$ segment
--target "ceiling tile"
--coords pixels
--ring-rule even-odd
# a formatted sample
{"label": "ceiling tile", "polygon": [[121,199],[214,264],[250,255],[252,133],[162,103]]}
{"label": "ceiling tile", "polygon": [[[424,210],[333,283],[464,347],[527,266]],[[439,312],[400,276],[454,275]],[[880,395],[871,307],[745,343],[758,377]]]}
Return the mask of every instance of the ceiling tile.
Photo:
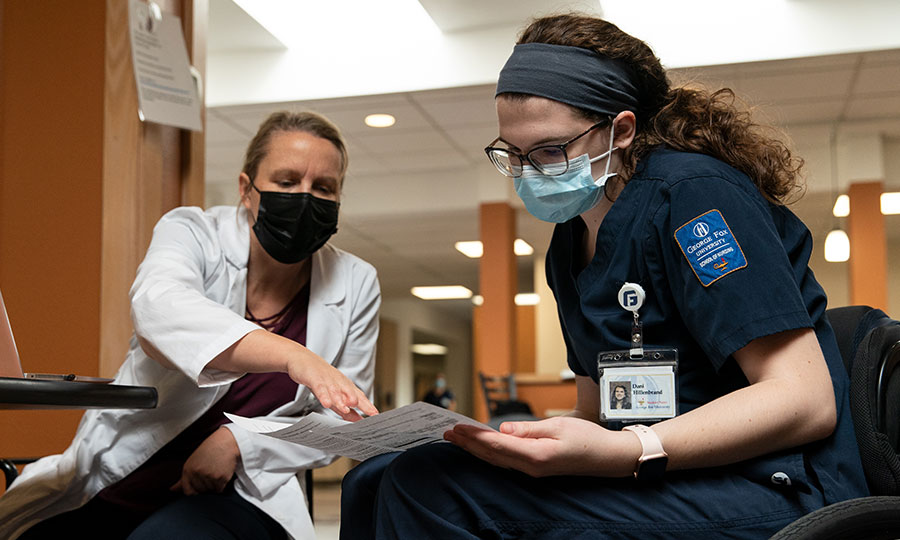
{"label": "ceiling tile", "polygon": [[487,85],[479,85],[464,87],[458,87],[435,89],[412,93],[411,95],[414,101],[424,106],[434,103],[474,100],[483,100],[492,101],[494,97],[495,84],[489,84]]}
{"label": "ceiling tile", "polygon": [[435,153],[442,150],[448,146],[448,142],[442,134],[433,129],[387,129],[374,131],[365,135],[357,134],[354,140],[367,152],[378,155],[389,154],[396,154],[402,156],[422,152]]}
{"label": "ceiling tile", "polygon": [[860,70],[854,89],[854,95],[882,94],[886,92],[891,92],[900,93],[900,60],[896,63],[871,65]]}
{"label": "ceiling tile", "polygon": [[851,120],[874,119],[886,117],[892,117],[896,118],[900,117],[900,92],[882,97],[871,96],[851,99],[847,112],[847,119]]}
{"label": "ceiling tile", "polygon": [[[431,126],[427,118],[422,115],[419,110],[405,100],[402,100],[383,105],[373,104],[347,103],[341,108],[322,113],[341,128],[344,133],[353,135],[364,136],[383,133],[388,133],[398,130],[412,130],[430,128]],[[395,117],[396,122],[391,128],[373,128],[366,125],[364,121],[366,116],[374,113],[387,113]]]}
{"label": "ceiling tile", "polygon": [[762,104],[757,107],[756,121],[761,123],[770,122],[782,126],[793,124],[803,124],[814,122],[832,121],[839,118],[846,102],[842,99],[817,99],[788,103],[781,103],[776,106],[771,104]]}
{"label": "ceiling tile", "polygon": [[694,83],[700,84],[714,90],[724,87],[729,87],[733,85],[737,75],[737,69],[733,66],[730,65],[726,66],[714,66],[678,69],[674,70],[669,70],[668,75],[673,86],[679,86],[690,85]]}
{"label": "ceiling tile", "polygon": [[896,65],[900,65],[900,49],[892,49],[894,50],[876,51],[871,51],[863,54],[863,68],[872,65],[884,63],[892,63]]}
{"label": "ceiling tile", "polygon": [[419,152],[403,155],[383,155],[384,162],[387,167],[399,173],[452,169],[471,164],[471,158],[453,149],[442,151],[438,150],[426,152]]}
{"label": "ceiling tile", "polygon": [[807,101],[811,99],[824,98],[844,97],[848,94],[853,75],[853,70],[848,68],[830,70],[798,72],[778,74],[742,75],[736,85],[739,92],[747,96],[751,100],[758,103],[779,104],[795,101]]}
{"label": "ceiling tile", "polygon": [[449,128],[446,129],[447,136],[451,138],[461,150],[463,150],[472,159],[479,161],[487,159],[483,149],[495,139],[498,135],[498,128],[496,124],[481,126],[464,126]]}
{"label": "ceiling tile", "polygon": [[472,99],[463,101],[436,103],[429,103],[425,109],[426,113],[440,125],[446,128],[450,127],[480,125],[496,125],[496,111],[493,99]]}
{"label": "ceiling tile", "polygon": [[245,144],[250,140],[251,136],[247,134],[245,130],[237,128],[219,114],[210,111],[207,115],[205,138],[207,146],[219,144]]}
{"label": "ceiling tile", "polygon": [[[352,179],[356,177],[362,177],[387,174],[391,171],[378,159],[359,153],[350,153],[349,167],[346,175],[348,179]],[[345,183],[348,182],[353,180],[346,180]]]}
{"label": "ceiling tile", "polygon": [[749,76],[772,74],[796,74],[801,72],[826,71],[852,69],[861,61],[861,55],[857,53],[787,59],[757,62],[732,64],[741,74]]}
{"label": "ceiling tile", "polygon": [[237,129],[241,129],[250,139],[256,133],[260,125],[271,113],[282,109],[285,107],[279,107],[272,104],[266,104],[264,105],[254,105],[223,108],[218,109],[218,112],[229,119],[232,125]]}

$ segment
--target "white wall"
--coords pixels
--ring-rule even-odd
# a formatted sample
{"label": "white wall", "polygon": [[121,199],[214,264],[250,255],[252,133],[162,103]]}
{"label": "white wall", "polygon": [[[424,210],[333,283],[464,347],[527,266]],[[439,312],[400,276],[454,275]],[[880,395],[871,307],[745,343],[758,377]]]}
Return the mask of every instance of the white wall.
{"label": "white wall", "polygon": [[397,324],[396,381],[396,407],[402,406],[413,402],[419,397],[413,395],[414,389],[412,355],[409,347],[413,342],[413,330],[417,329],[441,339],[441,344],[448,347],[445,375],[449,387],[457,395],[458,411],[464,414],[471,414],[472,358],[472,329],[469,321],[450,312],[436,308],[427,301],[415,298],[403,299],[386,299],[382,304],[381,317],[392,320]]}
{"label": "white wall", "polygon": [[534,276],[535,292],[540,296],[540,301],[536,308],[536,325],[535,340],[536,344],[535,367],[536,373],[547,374],[557,374],[568,368],[567,361],[567,353],[558,316],[557,306],[553,295],[546,281],[545,264],[545,257],[535,257],[535,267]]}
{"label": "white wall", "polygon": [[[821,247],[824,243],[824,236],[815,239],[817,248],[810,262],[810,266],[813,270],[817,280],[825,290],[828,297],[828,308],[850,305],[849,284],[849,263],[831,263],[824,261]],[[894,318],[900,318],[900,241],[895,240],[888,242],[888,301],[887,312]],[[888,221],[896,223],[900,227],[900,216],[887,216]]]}

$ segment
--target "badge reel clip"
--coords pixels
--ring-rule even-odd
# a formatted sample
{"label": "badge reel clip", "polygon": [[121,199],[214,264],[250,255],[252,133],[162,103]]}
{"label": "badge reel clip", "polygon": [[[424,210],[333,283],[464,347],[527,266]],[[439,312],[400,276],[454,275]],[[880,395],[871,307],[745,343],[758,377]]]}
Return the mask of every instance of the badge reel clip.
{"label": "badge reel clip", "polygon": [[673,417],[677,414],[676,378],[678,359],[677,349],[644,347],[642,323],[639,317],[639,311],[645,299],[645,292],[639,284],[625,283],[618,292],[619,306],[633,314],[630,348],[626,350],[608,351],[598,353],[598,377],[600,393],[600,419],[614,428],[631,423],[649,423]]}

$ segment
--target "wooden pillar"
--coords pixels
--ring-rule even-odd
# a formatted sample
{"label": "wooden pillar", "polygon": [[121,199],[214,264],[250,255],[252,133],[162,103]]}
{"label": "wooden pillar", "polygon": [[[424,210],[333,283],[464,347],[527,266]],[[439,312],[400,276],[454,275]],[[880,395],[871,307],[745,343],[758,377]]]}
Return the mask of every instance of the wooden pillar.
{"label": "wooden pillar", "polygon": [[880,197],[883,190],[883,182],[852,183],[849,188],[850,212],[848,219],[848,234],[850,241],[849,275],[850,303],[857,305],[867,305],[887,311],[887,247],[885,225],[885,220],[880,210]]}
{"label": "wooden pillar", "polygon": [[[142,123],[137,116],[138,98],[133,72],[128,24],[128,0],[107,0],[105,27],[106,48],[103,85],[104,111],[102,189],[103,202],[100,361],[100,374],[112,377],[124,358],[132,328],[127,293],[151,238],[154,225],[164,212],[181,205],[202,206],[204,197],[204,132],[194,132],[153,123]],[[206,49],[207,0],[157,0],[164,13],[180,16],[190,63],[205,77]],[[205,108],[200,117],[205,126]]]}
{"label": "wooden pillar", "polygon": [[515,211],[506,203],[483,203],[480,208],[480,234],[485,252],[480,260],[479,291],[484,300],[483,304],[474,310],[473,329],[475,350],[473,375],[476,392],[474,403],[475,417],[483,421],[487,419],[487,412],[478,377],[479,372],[493,375],[511,373],[515,370],[516,346],[516,314],[514,301],[517,290],[517,272],[513,246],[515,238]]}
{"label": "wooden pillar", "polygon": [[[0,2],[0,255],[0,283],[25,371],[111,376],[123,361],[131,329],[127,292],[150,237],[152,225],[165,211],[182,204],[203,204],[203,133],[183,134],[180,129],[139,122],[127,22],[127,0],[56,2],[8,0]],[[0,411],[0,457],[37,456],[63,451],[73,435],[82,411]],[[165,13],[177,15],[192,28],[187,34],[189,55],[202,74],[205,70],[206,0],[158,0]]]}
{"label": "wooden pillar", "polygon": [[514,361],[513,370],[516,373],[534,373],[536,370],[536,306],[531,305],[516,306],[516,336],[517,342],[516,357]]}

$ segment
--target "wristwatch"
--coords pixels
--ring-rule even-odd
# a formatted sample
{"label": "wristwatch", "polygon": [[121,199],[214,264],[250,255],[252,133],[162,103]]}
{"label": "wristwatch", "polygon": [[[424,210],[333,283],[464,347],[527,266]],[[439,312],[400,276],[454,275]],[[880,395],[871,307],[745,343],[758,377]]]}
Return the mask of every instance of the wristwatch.
{"label": "wristwatch", "polygon": [[659,480],[663,475],[666,469],[668,459],[667,455],[657,434],[647,426],[638,424],[626,426],[622,429],[635,433],[639,439],[642,447],[642,455],[638,458],[634,474],[635,478],[640,481],[652,481]]}

